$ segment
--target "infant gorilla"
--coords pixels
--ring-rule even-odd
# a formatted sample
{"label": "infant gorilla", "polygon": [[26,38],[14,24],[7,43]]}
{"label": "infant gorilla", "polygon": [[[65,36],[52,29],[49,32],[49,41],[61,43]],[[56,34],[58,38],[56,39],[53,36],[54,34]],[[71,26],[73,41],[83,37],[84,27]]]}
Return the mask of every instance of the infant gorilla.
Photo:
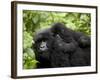
{"label": "infant gorilla", "polygon": [[60,23],[55,23],[51,28],[41,31],[37,33],[36,33],[34,38],[35,44],[33,44],[33,46],[35,51],[36,59],[40,62],[37,65],[38,68],[48,68],[61,67],[65,67],[82,66],[89,66],[91,65],[90,50],[91,45],[90,44],[90,37],[87,36],[80,32],[76,32],[66,27],[64,24]]}

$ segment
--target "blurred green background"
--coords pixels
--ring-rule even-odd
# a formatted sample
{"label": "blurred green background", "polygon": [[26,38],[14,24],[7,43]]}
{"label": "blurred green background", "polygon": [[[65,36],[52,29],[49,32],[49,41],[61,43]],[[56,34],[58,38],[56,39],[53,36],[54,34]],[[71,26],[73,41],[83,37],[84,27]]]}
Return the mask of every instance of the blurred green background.
{"label": "blurred green background", "polygon": [[61,22],[63,23],[68,27],[76,31],[78,31],[82,32],[87,35],[90,35],[91,33],[91,14],[87,13],[83,13],[67,12],[57,12],[43,11],[39,11],[27,10],[23,10],[23,30],[24,28],[23,34],[24,32],[23,39],[24,43],[23,44],[23,69],[32,69],[36,68],[36,63],[38,63],[38,61],[36,61],[34,51],[32,48],[32,43],[34,43],[33,38],[35,37],[33,37],[35,32],[41,29],[43,29],[51,27],[52,24],[56,22]]}

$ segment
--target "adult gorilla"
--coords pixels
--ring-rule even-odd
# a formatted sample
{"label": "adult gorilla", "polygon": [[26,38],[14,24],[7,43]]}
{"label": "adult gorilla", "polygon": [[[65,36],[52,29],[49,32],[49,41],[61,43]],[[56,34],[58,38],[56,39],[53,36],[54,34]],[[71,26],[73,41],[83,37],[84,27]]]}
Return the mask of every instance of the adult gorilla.
{"label": "adult gorilla", "polygon": [[34,47],[36,58],[39,62],[38,65],[37,63],[38,68],[48,68],[59,67],[63,67],[80,66],[89,66],[91,64],[90,61],[90,37],[87,36],[80,32],[76,32],[68,28],[66,28],[66,26],[64,24],[60,23],[56,23],[50,28],[36,33],[36,34],[34,38],[35,44],[33,45]]}

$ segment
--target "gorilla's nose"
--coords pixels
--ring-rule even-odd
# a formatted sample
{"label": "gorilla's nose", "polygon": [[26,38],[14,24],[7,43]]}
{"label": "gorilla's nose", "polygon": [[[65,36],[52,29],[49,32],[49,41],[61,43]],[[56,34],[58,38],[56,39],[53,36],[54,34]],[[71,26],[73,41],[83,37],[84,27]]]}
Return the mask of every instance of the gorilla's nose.
{"label": "gorilla's nose", "polygon": [[40,50],[45,51],[43,50],[47,50],[47,47],[46,42],[41,42],[40,46]]}

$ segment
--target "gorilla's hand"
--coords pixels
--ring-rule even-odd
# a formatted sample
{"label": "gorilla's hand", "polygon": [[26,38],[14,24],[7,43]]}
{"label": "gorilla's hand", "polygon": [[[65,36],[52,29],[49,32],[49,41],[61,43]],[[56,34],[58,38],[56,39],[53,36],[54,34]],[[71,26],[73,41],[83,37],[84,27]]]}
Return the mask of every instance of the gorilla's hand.
{"label": "gorilla's hand", "polygon": [[90,37],[86,36],[81,36],[78,41],[80,47],[85,48],[86,47],[90,47],[91,46],[91,42]]}

